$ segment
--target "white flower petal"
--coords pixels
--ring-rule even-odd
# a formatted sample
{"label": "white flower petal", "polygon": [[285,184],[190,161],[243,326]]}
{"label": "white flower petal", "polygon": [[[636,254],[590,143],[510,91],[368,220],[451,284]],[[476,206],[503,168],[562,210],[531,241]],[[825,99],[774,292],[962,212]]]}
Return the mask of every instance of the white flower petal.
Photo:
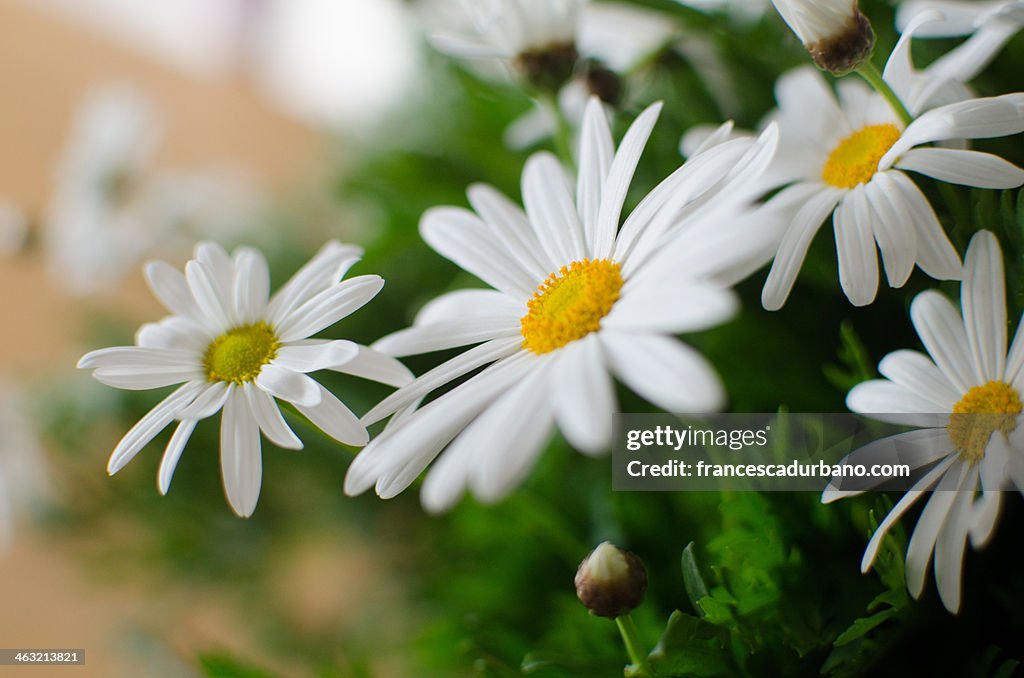
{"label": "white flower petal", "polygon": [[1004,378],[1007,349],[1007,325],[1003,258],[998,241],[990,231],[980,231],[972,238],[965,257],[964,276],[961,292],[961,305],[966,336],[974,361],[975,371],[983,383]]}
{"label": "white flower petal", "polygon": [[660,102],[650,106],[633,122],[620,144],[610,168],[601,192],[601,201],[598,219],[594,230],[588,237],[592,246],[590,253],[593,258],[607,258],[611,254],[619,224],[624,201],[640,158],[663,106]]}
{"label": "white flower petal", "polygon": [[872,566],[884,537],[895,523],[920,497],[928,491],[957,459],[956,455],[951,455],[938,464],[920,479],[915,484],[901,499],[893,508],[879,525],[868,544],[862,557],[861,568],[863,573],[868,572]]}
{"label": "white flower petal", "polygon": [[470,469],[469,484],[475,496],[484,503],[495,503],[506,497],[527,475],[550,437],[553,425],[552,406],[545,396],[549,389],[546,370],[538,369],[525,377],[490,407],[474,424],[476,435],[466,443],[486,444],[488,431],[492,441],[504,441],[496,444],[492,442],[491,447]]}
{"label": "white flower petal", "polygon": [[762,304],[766,310],[778,310],[783,306],[792,288],[812,240],[824,221],[838,204],[844,192],[821,185],[820,192],[810,196],[795,215],[780,244],[762,293]]}
{"label": "white flower petal", "polygon": [[886,175],[892,179],[896,188],[900,193],[909,215],[912,219],[916,234],[917,248],[917,264],[927,275],[940,280],[955,280],[961,277],[961,264],[959,255],[946,234],[934,211],[921,191],[903,172],[887,172]]}
{"label": "white flower petal", "polygon": [[906,562],[906,575],[908,588],[913,597],[919,598],[923,591],[929,562],[940,532],[943,528],[950,510],[958,494],[955,490],[960,486],[960,482],[968,466],[958,459],[943,476],[928,502],[917,523],[908,547]]}
{"label": "white flower petal", "polygon": [[511,355],[521,350],[521,338],[510,338],[493,340],[470,349],[432,369],[386,398],[364,415],[363,421],[368,425],[380,420],[420,399],[434,390],[475,369]]}
{"label": "white flower petal", "polygon": [[360,348],[354,343],[346,340],[329,340],[320,342],[286,345],[277,350],[277,355],[271,363],[296,372],[307,373],[325,369],[334,369],[357,357]]}
{"label": "white flower petal", "polygon": [[[913,430],[879,439],[856,450],[842,459],[838,464],[849,467],[863,465],[868,468],[877,464],[904,464],[915,470],[948,456],[955,457],[953,445],[945,428],[926,428]],[[836,475],[822,494],[821,503],[830,503],[839,499],[857,495],[893,479],[882,476],[847,480],[840,475]]]}
{"label": "white flower petal", "polygon": [[1016,21],[993,21],[984,25],[966,41],[930,64],[926,71],[927,76],[937,79],[964,83],[972,81],[981,71],[991,63],[1009,40],[1024,27],[1024,22]]}
{"label": "white flower petal", "polygon": [[481,317],[465,321],[461,320],[435,323],[424,326],[416,326],[387,335],[372,344],[372,348],[395,357],[414,355],[478,343],[500,338],[521,337],[520,320],[507,317],[497,317],[485,318]]}
{"label": "white flower petal", "polygon": [[435,207],[426,211],[420,221],[420,234],[431,248],[460,267],[494,288],[517,297],[531,295],[537,283],[535,277],[522,267],[516,257],[495,240],[492,230],[476,215],[466,209],[451,207]]}
{"label": "white flower petal", "polygon": [[191,382],[183,385],[164,399],[139,420],[125,435],[115,448],[108,462],[107,470],[112,476],[122,468],[147,444],[174,419],[178,411],[193,400],[201,388],[201,384]]}
{"label": "white flower petal", "polygon": [[925,143],[956,139],[992,138],[1013,135],[1024,131],[1024,112],[1020,107],[1020,99],[1023,95],[1012,94],[996,97],[973,99],[940,107],[924,113],[907,128],[901,137],[890,149],[879,163],[880,171],[889,168],[911,148]]}
{"label": "white flower petal", "polygon": [[204,354],[214,335],[193,320],[182,316],[169,316],[156,323],[146,323],[136,332],[135,343],[140,347],[179,350],[189,351],[195,356]]}
{"label": "white flower petal", "polygon": [[247,324],[254,323],[265,316],[269,297],[270,275],[265,257],[255,249],[244,247],[236,250],[234,256],[233,303],[239,322]]}
{"label": "white flower petal", "polygon": [[194,368],[197,362],[194,352],[171,348],[129,347],[111,347],[90,352],[79,360],[77,367],[81,369],[112,368],[138,369],[171,367],[184,368]]}
{"label": "white flower petal", "polygon": [[166,262],[160,261],[151,261],[144,267],[144,274],[152,292],[163,305],[174,314],[196,320],[202,317],[186,281],[184,274]]}
{"label": "white flower petal", "polygon": [[295,434],[285,421],[277,405],[268,394],[250,383],[243,385],[241,389],[245,395],[250,409],[260,429],[269,440],[280,448],[297,450],[303,448],[302,442]]}
{"label": "white flower petal", "polygon": [[180,409],[177,415],[178,418],[200,420],[212,416],[221,410],[233,386],[225,382],[204,383],[202,390],[189,405]]}
{"label": "white flower petal", "polygon": [[576,202],[586,238],[587,252],[594,258],[605,258],[610,255],[618,225],[616,221],[614,230],[607,233],[599,230],[599,216],[605,182],[615,156],[615,148],[604,107],[597,97],[591,97],[587,104],[580,130],[579,173],[577,184]]}
{"label": "white flower petal", "polygon": [[504,293],[493,290],[479,289],[462,289],[440,295],[423,306],[415,318],[414,325],[421,326],[440,322],[463,321],[479,318],[492,318],[500,316],[517,319],[521,318],[527,311],[526,304]]}
{"label": "white flower petal", "polygon": [[1009,189],[1018,187],[1024,184],[1024,170],[995,155],[971,150],[943,148],[917,148],[909,150],[895,165],[900,169],[917,172],[948,183],[991,189]]}
{"label": "white flower petal", "polygon": [[[810,66],[805,66],[790,71],[779,78],[775,87],[776,98],[785,120],[791,121],[791,129],[821,148],[831,148],[837,134],[844,135],[850,132],[846,128],[845,117],[825,79],[817,69]],[[837,123],[841,127],[837,131]]]}
{"label": "white flower petal", "polygon": [[289,342],[306,338],[330,326],[359,309],[375,297],[383,287],[384,283],[383,279],[375,275],[363,275],[339,283],[314,296],[285,317],[281,318],[276,330],[280,341]]}
{"label": "white flower petal", "polygon": [[949,299],[937,291],[929,290],[918,295],[911,304],[911,319],[923,344],[934,361],[960,393],[965,393],[971,388],[984,382],[974,366],[974,361],[962,319]]}
{"label": "white flower petal", "polygon": [[962,567],[971,519],[971,505],[977,482],[978,466],[974,465],[967,470],[959,489],[955,494],[955,499],[936,541],[935,552],[935,566],[936,584],[942,601],[947,610],[955,614],[960,609]]}
{"label": "white flower petal", "polygon": [[866,219],[866,189],[862,186],[857,186],[838,206],[833,217],[839,277],[842,288],[850,302],[856,306],[866,306],[873,302],[878,291],[879,278],[875,239],[871,226],[878,222],[873,219]]}
{"label": "white flower petal", "polygon": [[[648,279],[641,284],[639,279],[635,278],[628,283],[629,288],[602,321],[602,327],[627,331],[634,330],[671,333],[675,334],[701,331],[720,325],[735,316],[739,309],[739,300],[732,291],[721,286],[705,282],[674,280],[653,281]],[[679,271],[678,277],[682,278],[686,271]]]}
{"label": "white flower petal", "polygon": [[228,501],[235,513],[241,517],[252,516],[258,501],[262,479],[261,448],[258,425],[241,390],[236,388],[225,403],[222,417],[220,439],[220,455],[224,487]]}
{"label": "white flower petal", "polygon": [[271,395],[299,406],[311,407],[317,405],[320,401],[321,388],[317,382],[303,373],[296,372],[271,363],[263,366],[255,381],[256,385]]}
{"label": "white flower petal", "polygon": [[901,191],[891,173],[878,173],[865,187],[865,195],[875,217],[872,221],[875,238],[882,253],[887,279],[890,287],[897,288],[902,287],[910,277],[917,259],[917,239],[912,217]]}
{"label": "white flower petal", "polygon": [[196,420],[187,419],[180,422],[169,441],[161,460],[158,473],[158,490],[163,495],[167,495],[176,466],[191,435],[197,423]]}
{"label": "white flower petal", "polygon": [[570,192],[565,172],[555,157],[548,152],[538,152],[528,159],[522,174],[522,190],[524,206],[530,222],[543,249],[556,261],[564,265],[587,258],[580,220]]}
{"label": "white flower petal", "polygon": [[962,395],[930,358],[924,354],[914,350],[898,350],[887,355],[879,364],[878,368],[880,373],[891,381],[913,393],[935,404],[934,412],[951,412],[953,407],[960,399]]}
{"label": "white flower petal", "polygon": [[725,394],[717,376],[704,357],[690,347],[674,339],[654,334],[634,334],[604,329],[600,334],[601,341],[607,352],[609,363],[616,376],[637,394],[670,413],[705,413],[720,410],[725,402]]}
{"label": "white flower petal", "polygon": [[356,344],[357,354],[352,358],[343,364],[337,365],[331,368],[335,371],[355,376],[396,387],[405,386],[414,380],[414,376],[411,371],[400,362],[391,357],[369,347]]}
{"label": "white flower petal", "polygon": [[96,369],[92,374],[93,378],[106,385],[117,388],[128,390],[146,390],[164,387],[194,380],[202,380],[205,376],[202,370],[197,366],[158,366],[156,367],[113,367]]}
{"label": "white flower petal", "polygon": [[196,259],[188,261],[185,268],[185,276],[191,293],[197,304],[205,325],[218,334],[225,332],[237,323],[237,319],[231,309],[222,287],[217,280],[214,273]]}
{"label": "white flower petal", "polygon": [[342,244],[336,241],[328,241],[316,255],[293,275],[272,297],[267,308],[267,317],[274,326],[311,298],[339,282],[353,265],[358,262],[363,253],[361,248]]}
{"label": "white flower petal", "polygon": [[368,433],[353,412],[343,403],[320,384],[316,384],[319,391],[320,400],[316,405],[310,406],[294,403],[297,410],[312,423],[330,436],[347,445],[358,447],[365,446],[369,439]]}
{"label": "white flower petal", "polygon": [[349,494],[359,494],[375,482],[378,495],[384,498],[392,498],[408,487],[447,444],[474,418],[500,394],[522,379],[528,370],[537,367],[538,361],[522,353],[498,362],[455,389],[438,398],[411,415],[401,424],[382,433],[354,460],[346,476],[345,491]]}
{"label": "white flower petal", "polygon": [[919,395],[904,387],[886,380],[871,380],[857,385],[847,394],[846,405],[852,412],[867,415],[874,419],[904,425],[924,427],[944,427],[948,422],[948,412],[942,413],[934,402]]}
{"label": "white flower petal", "polygon": [[510,200],[503,194],[492,187],[484,184],[474,184],[466,191],[469,202],[504,248],[513,256],[523,270],[530,276],[538,281],[542,280],[559,267],[558,263],[542,250],[525,213],[521,207]]}
{"label": "white flower petal", "polygon": [[566,439],[578,450],[589,455],[596,455],[607,451],[611,442],[613,417],[616,407],[616,402],[612,380],[607,370],[601,345],[596,335],[593,333],[560,349],[552,360],[550,388],[557,422]]}

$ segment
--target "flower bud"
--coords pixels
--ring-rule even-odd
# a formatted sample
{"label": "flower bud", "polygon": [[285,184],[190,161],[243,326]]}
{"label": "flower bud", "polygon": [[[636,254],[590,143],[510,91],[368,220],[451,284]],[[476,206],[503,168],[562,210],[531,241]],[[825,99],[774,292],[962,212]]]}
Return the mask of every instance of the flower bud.
{"label": "flower bud", "polygon": [[575,584],[577,595],[582,603],[595,615],[614,619],[630,612],[642,602],[647,589],[647,574],[644,565],[635,554],[621,549],[606,541],[593,550],[581,563],[575,577]]}
{"label": "flower bud", "polygon": [[772,0],[781,16],[804,44],[815,63],[822,69],[837,75],[843,75],[855,69],[872,54],[875,42],[875,34],[868,19],[860,12],[857,0]]}
{"label": "flower bud", "polygon": [[543,48],[533,49],[521,52],[515,59],[515,64],[525,78],[532,86],[545,91],[556,92],[567,82],[571,79],[579,59],[578,53],[574,44],[570,42],[549,45]]}

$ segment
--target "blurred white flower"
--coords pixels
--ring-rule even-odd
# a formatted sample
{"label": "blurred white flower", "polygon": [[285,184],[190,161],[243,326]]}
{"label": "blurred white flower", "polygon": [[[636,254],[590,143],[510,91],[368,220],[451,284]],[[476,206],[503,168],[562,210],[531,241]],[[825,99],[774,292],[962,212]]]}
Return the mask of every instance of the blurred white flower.
{"label": "blurred white flower", "polygon": [[653,190],[618,228],[626,193],[661,106],[656,103],[637,118],[616,150],[602,105],[592,97],[582,124],[579,174],[574,199],[567,174],[551,153],[535,153],[524,167],[522,189],[525,211],[487,185],[471,185],[467,195],[476,212],[448,206],[429,210],[421,220],[421,234],[434,249],[495,288],[456,291],[439,297],[421,310],[412,327],[380,339],[373,346],[391,355],[405,356],[478,344],[397,391],[364,416],[365,423],[378,421],[452,381],[485,366],[483,371],[383,432],[359,454],[346,475],[346,493],[359,494],[374,486],[381,497],[393,497],[405,489],[446,449],[423,483],[422,503],[430,511],[444,511],[456,503],[468,486],[481,501],[494,502],[505,496],[526,476],[557,424],[571,444],[586,454],[601,454],[610,446],[615,399],[612,373],[640,395],[671,412],[706,412],[722,407],[726,394],[708,361],[671,335],[714,327],[734,315],[738,301],[727,285],[754,259],[764,263],[770,251],[772,233],[756,228],[739,212],[734,190],[761,172],[776,149],[774,127],[756,141],[742,140],[717,146],[686,164]]}
{"label": "blurred white flower", "polygon": [[[933,491],[917,523],[906,556],[907,587],[916,598],[922,593],[933,552],[937,589],[946,608],[955,613],[961,604],[961,575],[967,538],[978,549],[993,536],[1001,506],[1003,489],[1014,487],[1024,493],[1024,432],[1021,395],[1024,387],[1024,331],[1019,330],[1008,351],[1003,257],[996,237],[986,230],[973,236],[965,258],[960,311],[940,292],[928,291],[917,296],[911,307],[912,320],[929,355],[904,349],[885,356],[878,369],[886,378],[862,383],[849,392],[846,405],[854,412],[888,422],[921,428],[878,441],[852,453],[840,463],[854,465],[901,463],[926,471],[878,526],[863,555],[862,571],[870,570],[887,530],[926,492]],[[843,490],[842,479],[834,479],[821,498],[826,503],[867,490],[862,482],[856,490]]]}
{"label": "blurred white flower", "polygon": [[44,454],[34,426],[25,407],[20,391],[10,384],[0,381],[0,552],[11,546],[17,524],[23,517],[25,512],[46,499],[50,493]]}
{"label": "blurred white flower", "polygon": [[953,37],[970,36],[965,42],[934,62],[929,68],[936,74],[960,82],[969,82],[993,60],[1006,43],[1024,27],[1024,0],[1008,0],[962,2],[947,0],[914,0],[900,4],[897,14],[897,27],[903,32],[923,16],[930,15],[935,19],[924,23],[916,32],[917,37]]}
{"label": "blurred white flower", "polygon": [[250,248],[238,248],[231,257],[215,243],[201,243],[183,273],[163,262],[151,262],[145,272],[153,293],[174,315],[140,328],[135,346],[103,349],[86,354],[77,366],[91,370],[98,381],[117,388],[144,390],[183,384],[145,415],[120,441],[109,460],[108,471],[115,474],[172,421],[180,421],[167,446],[159,469],[158,488],[166,494],[179,458],[198,421],[223,410],[221,425],[221,458],[224,486],[229,503],[238,516],[249,517],[256,507],[262,480],[260,432],[283,449],[302,449],[302,443],[283,419],[274,398],[287,401],[312,423],[343,444],[365,445],[368,433],[355,415],[307,373],[329,369],[400,387],[413,378],[400,362],[352,342],[308,339],[370,302],[385,284],[378,275],[365,275],[342,281],[344,274],[361,258],[361,249],[330,242],[271,298],[269,273],[264,255]]}
{"label": "blurred white flower", "polygon": [[771,4],[769,0],[675,0],[680,4],[706,12],[717,11],[723,11],[735,18],[746,21],[752,21],[760,18]]}
{"label": "blurred white flower", "polygon": [[89,91],[74,119],[69,137],[57,169],[54,191],[42,223],[42,241],[52,277],[74,294],[90,294],[115,285],[144,258],[159,251],[186,251],[196,237],[210,237],[219,233],[221,228],[248,219],[250,228],[260,207],[258,194],[237,174],[214,170],[188,172],[159,170],[152,166],[153,156],[162,136],[161,116],[152,101],[130,85],[112,85]]}

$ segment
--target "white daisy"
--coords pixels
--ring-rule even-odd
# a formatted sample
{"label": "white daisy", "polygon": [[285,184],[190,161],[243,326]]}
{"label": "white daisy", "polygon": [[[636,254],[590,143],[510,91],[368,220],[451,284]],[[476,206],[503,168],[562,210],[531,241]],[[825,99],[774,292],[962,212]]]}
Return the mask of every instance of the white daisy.
{"label": "white daisy", "polygon": [[937,60],[930,66],[930,70],[947,78],[961,82],[969,82],[993,60],[1006,43],[1024,27],[1024,3],[1020,0],[997,0],[993,2],[936,0],[914,1],[901,3],[897,13],[897,27],[903,32],[920,17],[930,13],[937,14],[937,19],[922,26],[917,32],[917,37],[951,37],[970,36],[968,40]]}
{"label": "white daisy", "polygon": [[446,447],[425,481],[421,500],[429,511],[451,508],[468,486],[481,501],[494,502],[506,495],[526,475],[557,424],[572,445],[588,455],[605,452],[610,442],[615,401],[612,374],[645,398],[671,412],[703,412],[721,408],[725,396],[713,369],[698,353],[669,335],[704,330],[730,318],[738,302],[723,280],[759,257],[765,261],[769,235],[735,213],[731,199],[737,188],[761,173],[775,149],[775,129],[770,129],[758,141],[740,140],[719,146],[685,164],[646,197],[619,228],[620,213],[633,173],[659,112],[660,103],[646,110],[633,124],[616,152],[600,102],[591,98],[584,120],[575,201],[564,169],[550,153],[537,153],[528,160],[521,179],[525,211],[488,185],[472,185],[467,194],[475,211],[452,207],[434,208],[423,216],[420,233],[432,248],[495,288],[463,290],[443,295],[423,308],[410,328],[380,339],[373,347],[392,355],[403,356],[478,344],[388,397],[364,417],[365,423],[375,422],[477,368],[487,368],[378,436],[359,454],[347,473],[345,492],[357,495],[375,485],[378,495],[389,499],[407,488]]}
{"label": "white daisy", "polygon": [[[886,378],[862,383],[849,392],[847,404],[852,411],[893,423],[922,428],[881,440],[852,453],[844,462],[849,464],[904,463],[926,471],[880,524],[867,547],[862,562],[863,571],[869,571],[886,531],[926,492],[934,490],[916,526],[906,557],[907,587],[916,598],[922,593],[932,553],[938,590],[946,608],[956,613],[961,603],[961,570],[967,538],[978,549],[992,537],[999,513],[1003,489],[1012,484],[1024,492],[1024,428],[1021,414],[1024,383],[1024,331],[1018,331],[1008,353],[1003,261],[998,242],[991,232],[981,231],[973,237],[966,256],[961,294],[962,316],[945,296],[933,290],[917,295],[911,307],[911,318],[929,355],[907,349],[891,353],[882,360],[878,369]],[[826,502],[860,493],[831,484],[821,499]]]}
{"label": "white daisy", "polygon": [[[765,174],[764,187],[791,184],[772,200],[791,204],[791,223],[781,243],[762,295],[764,307],[775,311],[785,303],[813,237],[832,211],[842,288],[852,303],[861,307],[874,301],[878,285],[877,241],[890,287],[901,287],[909,277],[915,264],[935,279],[958,279],[961,261],[923,193],[905,172],[921,173],[942,181],[981,188],[1008,189],[1024,184],[1024,171],[995,155],[957,148],[923,147],[931,142],[998,137],[1024,132],[1024,93],[972,99],[933,108],[906,126],[885,99],[859,80],[847,79],[838,82],[838,101],[819,72],[806,66],[783,76],[775,87],[780,109],[771,118],[780,126],[780,152],[773,167]],[[917,87],[908,57],[910,35],[905,33],[885,70],[886,80],[903,100],[917,105],[934,97],[934,89]]]}
{"label": "white daisy", "polygon": [[165,262],[151,262],[144,271],[153,293],[174,314],[157,323],[144,325],[136,336],[136,346],[102,349],[85,355],[77,366],[92,369],[94,378],[116,388],[143,390],[183,384],[143,417],[120,441],[109,460],[108,471],[115,474],[174,419],[180,421],[167,446],[159,469],[158,486],[166,494],[177,462],[198,421],[223,410],[221,425],[221,462],[227,499],[238,516],[251,516],[258,500],[262,474],[260,432],[280,448],[299,449],[303,446],[283,418],[273,398],[289,402],[312,423],[342,443],[358,446],[367,443],[368,433],[355,415],[307,373],[329,369],[400,387],[413,377],[398,361],[350,341],[307,339],[364,306],[385,284],[379,276],[365,275],[342,281],[342,277],[361,257],[361,249],[330,242],[268,301],[269,275],[264,255],[250,248],[238,248],[231,257],[218,244],[201,243],[182,273]]}

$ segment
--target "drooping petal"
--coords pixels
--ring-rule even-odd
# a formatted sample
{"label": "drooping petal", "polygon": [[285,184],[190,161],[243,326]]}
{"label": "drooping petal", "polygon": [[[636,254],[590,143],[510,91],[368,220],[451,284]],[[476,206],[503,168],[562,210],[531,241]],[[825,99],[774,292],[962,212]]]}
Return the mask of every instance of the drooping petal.
{"label": "drooping petal", "polygon": [[176,466],[191,435],[197,423],[197,420],[185,419],[180,422],[169,441],[161,460],[158,475],[158,490],[163,495],[167,495]]}
{"label": "drooping petal", "polygon": [[279,447],[286,449],[302,449],[303,445],[301,441],[286,423],[278,407],[269,394],[250,383],[243,385],[241,389],[245,395],[250,409],[260,429],[269,440]]}
{"label": "drooping petal", "polygon": [[271,395],[294,404],[309,407],[319,404],[321,389],[317,382],[303,373],[293,371],[272,363],[263,366],[255,381],[256,385]]}
{"label": "drooping petal", "polygon": [[838,204],[843,195],[843,191],[821,185],[821,192],[810,197],[796,213],[780,244],[762,293],[762,305],[768,310],[778,310],[783,306],[791,291],[812,240],[824,221]]}
{"label": "drooping petal", "polygon": [[183,385],[165,398],[145,415],[128,431],[115,448],[108,462],[107,470],[112,476],[121,469],[147,444],[175,418],[179,410],[194,399],[202,387],[199,383],[191,382]]}
{"label": "drooping petal", "polygon": [[313,424],[338,441],[348,445],[359,447],[366,445],[369,439],[368,432],[351,410],[320,384],[316,384],[319,390],[319,401],[316,405],[306,406],[295,402],[295,407]]}
{"label": "drooping petal", "polygon": [[250,517],[254,511],[260,494],[262,478],[261,448],[258,425],[241,389],[234,389],[225,403],[222,417],[220,439],[220,455],[224,487],[228,502],[239,517]]}
{"label": "drooping petal", "polygon": [[956,489],[960,486],[961,480],[967,471],[968,466],[959,459],[954,462],[943,476],[928,502],[917,523],[908,547],[906,562],[906,575],[908,589],[915,598],[919,598],[924,588],[928,566],[940,532],[945,524],[951,508],[957,497]]}
{"label": "drooping petal", "polygon": [[879,278],[875,239],[872,227],[876,220],[865,219],[867,206],[865,188],[859,185],[838,205],[833,218],[839,277],[842,289],[851,303],[857,306],[866,306],[873,302],[878,291]]}
{"label": "drooping petal", "polygon": [[616,407],[616,403],[612,380],[608,372],[598,336],[593,333],[562,348],[552,362],[551,370],[552,374],[550,387],[557,422],[566,439],[577,449],[585,454],[594,455],[607,451],[611,443],[613,417]]}

